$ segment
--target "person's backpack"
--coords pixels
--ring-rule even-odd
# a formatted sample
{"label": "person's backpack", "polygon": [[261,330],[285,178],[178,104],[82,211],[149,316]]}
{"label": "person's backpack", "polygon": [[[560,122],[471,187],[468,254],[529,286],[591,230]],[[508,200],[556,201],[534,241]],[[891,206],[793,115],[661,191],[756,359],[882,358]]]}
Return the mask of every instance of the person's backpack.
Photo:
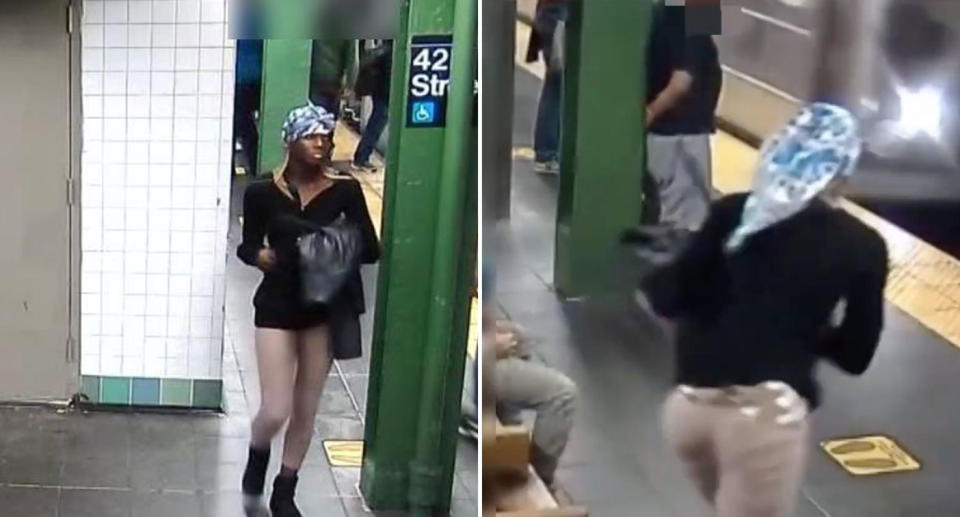
{"label": "person's backpack", "polygon": [[354,89],[355,93],[359,96],[372,96],[380,90],[384,89],[386,84],[390,79],[387,65],[392,57],[392,46],[384,44],[377,47],[364,55],[361,59]]}

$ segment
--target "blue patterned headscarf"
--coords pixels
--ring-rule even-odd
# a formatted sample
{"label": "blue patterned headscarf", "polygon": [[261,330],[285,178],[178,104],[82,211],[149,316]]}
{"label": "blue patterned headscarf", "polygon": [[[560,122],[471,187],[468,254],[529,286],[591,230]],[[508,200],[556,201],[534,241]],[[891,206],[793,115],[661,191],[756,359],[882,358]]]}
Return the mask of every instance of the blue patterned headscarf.
{"label": "blue patterned headscarf", "polygon": [[310,103],[293,109],[288,114],[282,128],[282,139],[288,145],[298,140],[315,135],[328,135],[332,133],[336,123],[335,116],[324,108],[320,106]]}
{"label": "blue patterned headscarf", "polygon": [[780,131],[767,140],[761,149],[752,192],[746,202],[739,225],[733,232],[727,242],[727,251],[738,250],[750,236],[793,216],[804,209],[837,177],[846,177],[853,174],[861,147],[857,122],[850,112],[840,107],[824,103],[815,103],[805,107]]}

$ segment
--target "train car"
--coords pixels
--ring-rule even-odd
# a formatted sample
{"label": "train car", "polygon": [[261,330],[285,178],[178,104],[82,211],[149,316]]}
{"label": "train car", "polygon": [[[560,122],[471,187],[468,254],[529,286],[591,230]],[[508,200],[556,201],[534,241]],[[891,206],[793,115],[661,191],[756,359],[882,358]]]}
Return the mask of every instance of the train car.
{"label": "train car", "polygon": [[749,141],[758,142],[788,119],[802,102],[824,99],[850,108],[862,122],[865,139],[865,152],[850,197],[922,238],[956,255],[960,253],[960,194],[960,1],[922,0],[741,0],[724,3],[722,35],[717,37],[724,71],[724,89],[718,115],[725,129]]}

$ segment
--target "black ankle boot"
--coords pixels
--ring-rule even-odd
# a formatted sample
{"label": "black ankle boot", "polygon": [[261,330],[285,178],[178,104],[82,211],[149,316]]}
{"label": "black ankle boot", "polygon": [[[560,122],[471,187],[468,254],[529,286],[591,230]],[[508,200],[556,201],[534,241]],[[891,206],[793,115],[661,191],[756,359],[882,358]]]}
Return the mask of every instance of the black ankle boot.
{"label": "black ankle boot", "polygon": [[242,487],[244,495],[259,496],[263,494],[266,472],[268,467],[270,456],[270,450],[260,450],[250,447],[249,451],[248,460],[242,481]]}
{"label": "black ankle boot", "polygon": [[301,513],[297,507],[294,500],[298,478],[296,474],[291,475],[278,475],[274,481],[273,492],[271,497],[269,506],[273,517],[302,517]]}

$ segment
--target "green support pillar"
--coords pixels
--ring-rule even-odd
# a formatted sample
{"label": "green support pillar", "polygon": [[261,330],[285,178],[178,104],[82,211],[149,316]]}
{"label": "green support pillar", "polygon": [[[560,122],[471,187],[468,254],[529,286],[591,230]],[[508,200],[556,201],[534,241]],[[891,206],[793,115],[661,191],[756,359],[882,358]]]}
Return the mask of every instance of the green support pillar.
{"label": "green support pillar", "polygon": [[289,110],[306,102],[309,90],[309,80],[311,57],[311,40],[270,39],[264,41],[262,92],[260,116],[260,144],[258,169],[264,175],[280,165],[285,154],[280,137],[280,129]]}
{"label": "green support pillar", "polygon": [[619,259],[618,237],[623,230],[640,222],[642,203],[642,176],[645,172],[645,133],[644,126],[646,79],[646,45],[651,5],[649,1],[587,1],[571,2],[567,32],[562,121],[561,166],[557,217],[554,280],[557,290],[565,296],[573,297],[593,294],[614,288],[619,284],[611,264]]}
{"label": "green support pillar", "polygon": [[[469,294],[475,270],[476,250],[476,128],[471,124],[476,58],[476,0],[436,0],[406,0],[403,5],[402,28],[395,45],[384,207],[383,241],[384,251],[380,266],[365,427],[365,448],[360,487],[369,506],[375,510],[408,510],[415,515],[441,515],[449,511],[456,443],[455,431],[459,414],[469,317]],[[448,36],[454,34],[445,127],[407,127],[408,91],[413,39],[419,36]]]}

